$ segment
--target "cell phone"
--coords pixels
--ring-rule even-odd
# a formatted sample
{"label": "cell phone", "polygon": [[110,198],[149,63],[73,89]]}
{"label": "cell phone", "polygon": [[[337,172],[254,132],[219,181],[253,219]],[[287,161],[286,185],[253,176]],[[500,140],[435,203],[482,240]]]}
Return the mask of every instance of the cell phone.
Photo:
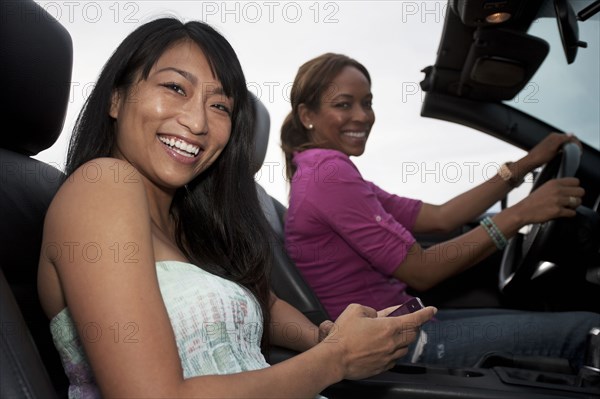
{"label": "cell phone", "polygon": [[398,308],[389,314],[388,317],[404,315],[407,314],[412,313],[425,307],[419,297],[414,297],[404,303]]}

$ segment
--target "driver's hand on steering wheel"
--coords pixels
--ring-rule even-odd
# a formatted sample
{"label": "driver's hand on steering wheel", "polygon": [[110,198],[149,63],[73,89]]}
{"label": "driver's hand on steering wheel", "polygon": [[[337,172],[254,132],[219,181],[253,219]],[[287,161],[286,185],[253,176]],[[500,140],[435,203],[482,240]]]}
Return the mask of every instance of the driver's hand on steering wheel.
{"label": "driver's hand on steering wheel", "polygon": [[575,135],[572,134],[552,133],[547,136],[534,147],[533,147],[525,157],[525,162],[532,170],[545,164],[552,160],[561,149],[563,145],[569,142],[574,142],[582,149],[582,145]]}
{"label": "driver's hand on steering wheel", "polygon": [[540,223],[559,217],[572,217],[576,215],[575,208],[582,204],[582,198],[585,193],[584,189],[579,185],[579,179],[574,177],[568,177],[550,180],[537,189],[532,192],[524,199],[514,206],[515,210],[518,210],[525,224]]}

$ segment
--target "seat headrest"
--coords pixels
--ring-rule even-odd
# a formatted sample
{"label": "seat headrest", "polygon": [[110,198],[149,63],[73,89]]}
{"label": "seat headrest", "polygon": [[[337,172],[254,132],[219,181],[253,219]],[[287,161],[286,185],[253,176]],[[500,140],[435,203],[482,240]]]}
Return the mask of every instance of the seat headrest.
{"label": "seat headrest", "polygon": [[253,93],[249,92],[251,100],[254,106],[255,118],[254,126],[255,134],[255,143],[253,163],[254,171],[256,174],[261,168],[265,158],[268,145],[270,128],[270,118],[268,110],[260,100]]}
{"label": "seat headrest", "polygon": [[40,6],[31,0],[0,0],[0,76],[4,77],[2,93],[4,100],[0,113],[2,124],[1,142],[0,147],[26,155],[34,155],[52,145],[60,135],[66,114],[71,82],[73,46],[68,31]]}

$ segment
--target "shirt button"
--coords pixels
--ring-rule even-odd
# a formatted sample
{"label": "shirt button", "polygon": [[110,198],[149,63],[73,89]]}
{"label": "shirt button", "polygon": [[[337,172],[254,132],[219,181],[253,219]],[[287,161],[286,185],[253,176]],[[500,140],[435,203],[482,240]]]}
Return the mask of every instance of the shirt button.
{"label": "shirt button", "polygon": [[377,215],[376,216],[375,218],[376,222],[381,222],[382,219],[381,216]]}

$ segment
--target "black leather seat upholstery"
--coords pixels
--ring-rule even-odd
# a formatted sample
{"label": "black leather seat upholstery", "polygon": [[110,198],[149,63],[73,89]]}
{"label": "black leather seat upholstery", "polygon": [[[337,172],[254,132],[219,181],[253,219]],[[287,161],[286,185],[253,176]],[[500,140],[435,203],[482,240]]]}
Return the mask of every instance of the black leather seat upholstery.
{"label": "black leather seat upholstery", "polygon": [[[326,311],[312,290],[305,281],[294,263],[289,257],[284,247],[284,222],[286,207],[270,195],[257,183],[258,195],[264,212],[272,228],[274,235],[273,250],[274,261],[271,276],[271,282],[273,290],[277,296],[294,306],[307,316],[312,322],[318,325],[323,321],[329,319]],[[255,159],[256,173],[259,170],[264,160],[269,139],[270,125],[270,119],[268,111],[259,99],[255,98],[255,112],[256,116],[255,129]]]}
{"label": "black leather seat upholstery", "polygon": [[0,0],[0,75],[3,79],[4,104],[1,108],[0,173],[0,323],[1,327],[0,346],[0,398],[51,398],[57,396],[56,392],[66,392],[66,378],[51,339],[47,319],[41,309],[38,298],[36,284],[44,215],[51,200],[63,178],[62,171],[30,157],[51,146],[59,136],[63,125],[69,96],[72,62],[72,42],[67,30],[32,0]]}

